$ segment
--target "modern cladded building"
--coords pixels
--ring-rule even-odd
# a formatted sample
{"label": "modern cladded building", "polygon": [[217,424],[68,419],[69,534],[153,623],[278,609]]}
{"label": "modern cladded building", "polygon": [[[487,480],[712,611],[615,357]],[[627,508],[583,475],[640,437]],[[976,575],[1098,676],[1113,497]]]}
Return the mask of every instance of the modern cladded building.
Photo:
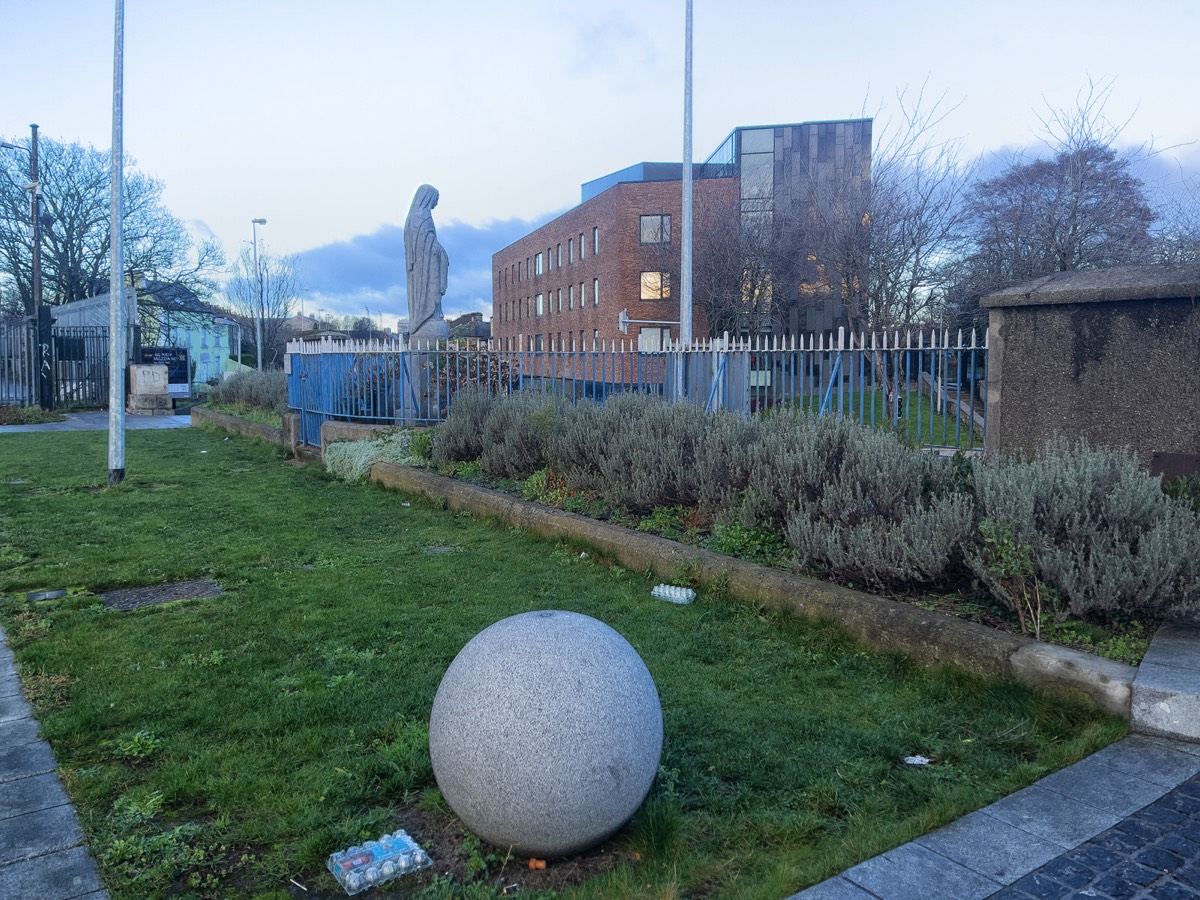
{"label": "modern cladded building", "polygon": [[[858,273],[831,273],[805,243],[813,225],[812,205],[832,196],[866,199],[870,176],[871,119],[736,128],[706,162],[694,166],[693,334],[698,337],[724,330],[806,332],[830,330],[843,322],[840,285]],[[678,338],[681,190],[682,164],[644,162],[583,184],[581,204],[493,255],[493,338],[505,350],[590,350],[625,340],[646,351]],[[749,256],[765,254],[768,244],[772,253],[793,261],[787,266],[775,266],[767,287],[746,277]],[[619,321],[624,310],[630,323],[623,333]]]}

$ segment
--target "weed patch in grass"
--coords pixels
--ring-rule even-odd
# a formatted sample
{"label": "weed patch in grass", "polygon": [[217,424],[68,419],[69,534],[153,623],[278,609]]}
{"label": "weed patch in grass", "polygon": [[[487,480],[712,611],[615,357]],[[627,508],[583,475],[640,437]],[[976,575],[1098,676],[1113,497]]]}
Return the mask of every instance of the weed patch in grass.
{"label": "weed patch in grass", "polygon": [[53,410],[43,410],[39,407],[33,406],[0,405],[0,426],[11,425],[29,425],[62,422],[67,419],[61,411]]}
{"label": "weed patch in grass", "polygon": [[[1123,735],[1126,725],[1087,706],[953,670],[923,671],[900,656],[867,653],[832,625],[804,622],[730,599],[717,588],[705,588],[690,607],[655,602],[648,579],[570,548],[439,509],[436,504],[334,479],[317,466],[293,467],[277,448],[200,428],[129,433],[126,488],[107,490],[103,433],[20,434],[0,442],[0,533],[14,554],[0,573],[0,615],[21,671],[39,696],[38,715],[114,900],[167,896],[292,897],[291,878],[317,896],[337,896],[323,861],[329,853],[402,826],[429,850],[436,866],[404,881],[403,888],[423,897],[492,897],[516,883],[524,896],[622,897],[699,895],[777,899],[1017,789]],[[589,854],[536,869],[472,840],[443,802],[431,774],[425,731],[436,686],[459,649],[479,631],[505,616],[547,607],[591,615],[617,629],[643,657],[658,687],[665,718],[662,766],[648,801],[628,828]],[[223,596],[117,611],[104,608],[100,593],[201,578],[222,585]],[[30,607],[21,592],[50,585],[74,586],[69,596]],[[913,753],[939,761],[918,769],[902,764]]]}

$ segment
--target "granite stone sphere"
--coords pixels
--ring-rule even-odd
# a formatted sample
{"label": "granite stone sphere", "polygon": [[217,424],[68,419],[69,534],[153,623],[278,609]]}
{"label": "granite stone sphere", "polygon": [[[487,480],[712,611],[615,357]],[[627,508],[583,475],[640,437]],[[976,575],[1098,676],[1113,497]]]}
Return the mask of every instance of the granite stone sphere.
{"label": "granite stone sphere", "polygon": [[631,818],[646,797],[658,767],[662,743],[662,714],[656,687],[641,657],[619,633],[592,617],[565,611],[535,611],[503,619],[478,634],[459,652],[442,679],[432,706],[429,743],[434,776],[448,804],[471,831],[494,846],[525,856],[560,857],[580,853],[610,836]]}

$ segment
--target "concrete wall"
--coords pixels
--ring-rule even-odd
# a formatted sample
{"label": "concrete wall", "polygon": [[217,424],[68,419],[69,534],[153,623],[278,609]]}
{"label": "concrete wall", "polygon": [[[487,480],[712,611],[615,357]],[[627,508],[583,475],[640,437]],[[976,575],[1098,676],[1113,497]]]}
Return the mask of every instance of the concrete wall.
{"label": "concrete wall", "polygon": [[1089,272],[1063,273],[989,295],[982,302],[989,310],[989,365],[986,451],[1036,450],[1057,435],[1101,445],[1132,448],[1144,465],[1150,466],[1156,454],[1200,455],[1200,266],[1183,267],[1135,267]]}

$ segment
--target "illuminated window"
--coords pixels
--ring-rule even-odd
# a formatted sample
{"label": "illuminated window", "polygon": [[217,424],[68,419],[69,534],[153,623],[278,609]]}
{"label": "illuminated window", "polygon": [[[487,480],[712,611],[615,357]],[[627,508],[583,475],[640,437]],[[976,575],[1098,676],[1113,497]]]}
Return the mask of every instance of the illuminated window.
{"label": "illuminated window", "polygon": [[640,278],[640,299],[645,301],[669,299],[671,295],[670,272],[642,272]]}
{"label": "illuminated window", "polygon": [[574,309],[575,295],[575,290],[574,285],[570,285],[568,289],[568,310]]}

